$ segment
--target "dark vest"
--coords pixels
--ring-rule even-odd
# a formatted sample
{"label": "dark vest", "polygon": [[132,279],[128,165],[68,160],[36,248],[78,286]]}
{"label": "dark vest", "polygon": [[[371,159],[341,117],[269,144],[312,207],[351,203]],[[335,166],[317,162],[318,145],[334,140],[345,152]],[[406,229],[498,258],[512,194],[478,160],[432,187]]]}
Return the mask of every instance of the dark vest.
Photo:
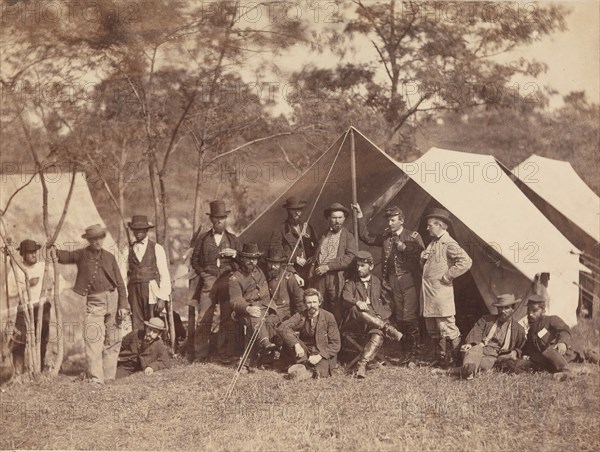
{"label": "dark vest", "polygon": [[138,259],[133,249],[133,245],[130,245],[128,262],[129,268],[128,275],[129,279],[129,283],[147,283],[152,280],[156,280],[160,285],[160,279],[156,261],[155,244],[152,240],[148,240],[147,248],[141,262]]}

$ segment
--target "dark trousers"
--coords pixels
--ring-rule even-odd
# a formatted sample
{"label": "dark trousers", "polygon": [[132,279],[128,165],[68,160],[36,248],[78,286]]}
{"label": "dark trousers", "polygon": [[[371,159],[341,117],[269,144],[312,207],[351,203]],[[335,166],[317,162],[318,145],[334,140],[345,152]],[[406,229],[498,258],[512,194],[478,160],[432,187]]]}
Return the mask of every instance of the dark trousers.
{"label": "dark trousers", "polygon": [[136,362],[131,362],[119,363],[117,367],[116,374],[116,379],[118,379],[126,377],[142,370],[139,364],[139,360]]}
{"label": "dark trousers", "polygon": [[339,296],[341,292],[340,282],[337,272],[329,272],[324,275],[313,277],[313,281],[311,282],[311,286],[319,291],[323,297],[323,308],[333,314],[339,327],[342,323],[345,311],[343,304]]}
{"label": "dark trousers", "polygon": [[[25,373],[25,359],[26,341],[28,337],[33,338],[34,334],[28,335],[23,311],[19,307],[15,322],[15,329],[13,334],[12,353],[13,366],[16,375]],[[41,339],[40,347],[41,351],[42,368],[44,368],[45,357],[49,340],[49,328],[51,312],[51,304],[47,302],[43,304]],[[34,307],[34,314],[32,329],[37,323],[37,318],[39,309],[39,305]]]}
{"label": "dark trousers", "polygon": [[305,354],[302,358],[296,358],[294,349],[287,349],[289,363],[302,364],[308,369],[313,371],[317,377],[323,378],[330,377],[337,364],[337,355],[330,359],[322,358],[320,362],[313,366],[308,359],[309,356],[319,353],[315,345],[300,340],[299,342],[304,350]]}
{"label": "dark trousers", "polygon": [[153,314],[153,309],[149,302],[149,286],[148,282],[144,282],[140,283],[129,283],[127,288],[128,290],[128,299],[131,310],[132,318],[132,330],[135,331],[143,330],[145,326],[143,322],[150,319]]}

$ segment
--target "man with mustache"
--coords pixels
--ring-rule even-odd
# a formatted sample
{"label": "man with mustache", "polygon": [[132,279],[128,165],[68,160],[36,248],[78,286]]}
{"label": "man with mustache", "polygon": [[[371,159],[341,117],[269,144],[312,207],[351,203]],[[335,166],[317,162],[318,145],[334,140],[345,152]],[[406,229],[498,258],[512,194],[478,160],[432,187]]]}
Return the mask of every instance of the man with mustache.
{"label": "man with mustache", "polygon": [[312,226],[302,220],[303,210],[307,202],[293,196],[288,198],[282,207],[286,209],[288,217],[282,225],[276,230],[272,234],[269,245],[270,250],[277,249],[284,255],[290,257],[290,262],[298,274],[304,281],[308,280],[310,265],[314,257],[317,238]]}
{"label": "man with mustache", "polygon": [[340,335],[336,321],[333,315],[320,307],[322,302],[322,297],[319,291],[313,288],[304,290],[303,298],[306,308],[303,312],[294,314],[291,318],[285,321],[278,327],[277,332],[287,349],[292,352],[296,363],[288,371],[291,375],[294,367],[305,367],[313,377],[330,377],[337,363],[337,355],[341,347]]}
{"label": "man with mustache", "polygon": [[123,338],[116,375],[117,378],[122,378],[137,372],[143,371],[145,375],[150,375],[156,371],[170,367],[171,363],[168,351],[160,336],[166,329],[163,319],[154,317],[144,322],[146,330],[134,330]]}
{"label": "man with mustache", "polygon": [[276,310],[279,321],[285,320],[295,313],[303,309],[303,291],[296,279],[294,273],[289,270],[286,265],[289,259],[278,250],[276,249],[270,251],[269,255],[265,258],[267,265],[267,276],[269,291],[272,300],[271,307]]}
{"label": "man with mustache", "polygon": [[461,376],[468,380],[472,380],[475,374],[480,371],[488,371],[498,362],[509,360],[514,360],[521,356],[521,351],[526,339],[526,333],[523,327],[512,318],[515,306],[520,300],[516,300],[513,294],[504,294],[497,297],[497,301],[492,305],[498,309],[498,315],[484,315],[474,326],[466,338],[461,350],[464,354]]}
{"label": "man with mustache", "polygon": [[329,230],[321,236],[317,249],[316,260],[313,264],[310,287],[316,288],[323,296],[323,307],[333,314],[339,326],[343,318],[344,308],[340,299],[345,280],[344,272],[351,264],[358,250],[354,236],[343,225],[349,213],[348,209],[339,203],[335,203],[323,211],[328,220]]}

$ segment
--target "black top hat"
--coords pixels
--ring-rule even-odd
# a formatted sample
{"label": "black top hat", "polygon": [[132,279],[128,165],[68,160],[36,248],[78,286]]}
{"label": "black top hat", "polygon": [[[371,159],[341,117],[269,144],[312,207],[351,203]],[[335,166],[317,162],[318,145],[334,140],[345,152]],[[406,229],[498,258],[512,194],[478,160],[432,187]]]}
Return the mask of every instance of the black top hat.
{"label": "black top hat", "polygon": [[224,202],[219,200],[216,200],[209,203],[210,208],[210,212],[205,214],[215,217],[226,217],[229,215],[230,211],[231,210],[227,210]]}
{"label": "black top hat", "polygon": [[330,213],[334,211],[341,211],[345,213],[346,217],[350,214],[349,210],[341,204],[339,203],[334,203],[324,210],[324,215],[325,217],[329,217]]}
{"label": "black top hat", "polygon": [[404,216],[402,211],[399,207],[395,206],[391,206],[391,207],[385,209],[384,214],[386,217],[397,216],[397,215],[403,218]]}
{"label": "black top hat", "polygon": [[280,249],[276,248],[271,248],[273,249],[270,249],[268,254],[265,258],[266,261],[270,262],[281,263],[286,262],[288,261],[288,257],[284,255],[282,251]]}
{"label": "black top hat", "polygon": [[294,196],[291,197],[290,196],[282,206],[283,208],[290,209],[302,209],[306,206],[307,202],[298,198]]}
{"label": "black top hat", "polygon": [[428,213],[425,218],[427,219],[432,218],[437,218],[442,220],[450,224],[453,222],[450,218],[450,213],[446,209],[436,208],[432,208]]}
{"label": "black top hat", "polygon": [[259,250],[258,245],[255,243],[245,243],[243,246],[242,250],[239,254],[243,257],[256,258],[260,257],[262,254]]}
{"label": "black top hat", "polygon": [[99,238],[104,238],[106,235],[106,228],[103,227],[99,224],[95,224],[85,229],[85,232],[81,237],[89,240]]}
{"label": "black top hat", "polygon": [[375,263],[372,254],[368,251],[360,251],[356,254],[356,258],[357,262],[365,262],[371,264]]}
{"label": "black top hat", "polygon": [[146,215],[134,215],[131,222],[127,222],[130,229],[150,229],[155,227],[152,223],[148,221],[148,219]]}
{"label": "black top hat", "polygon": [[34,252],[40,249],[41,245],[34,241],[35,240],[26,239],[22,241],[17,249],[18,250],[20,254],[24,254],[26,252]]}
{"label": "black top hat", "polygon": [[502,307],[511,306],[521,301],[520,299],[515,299],[514,295],[512,294],[504,294],[497,296],[497,301],[492,305],[495,307]]}

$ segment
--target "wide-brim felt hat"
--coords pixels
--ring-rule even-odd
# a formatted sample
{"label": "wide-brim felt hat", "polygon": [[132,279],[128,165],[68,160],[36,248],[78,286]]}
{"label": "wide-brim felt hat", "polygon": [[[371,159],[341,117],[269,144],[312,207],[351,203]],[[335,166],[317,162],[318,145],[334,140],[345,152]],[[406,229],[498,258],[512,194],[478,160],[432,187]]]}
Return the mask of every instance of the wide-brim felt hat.
{"label": "wide-brim felt hat", "polygon": [[288,370],[287,376],[289,380],[299,381],[309,379],[313,377],[313,373],[309,370],[302,364],[293,364]]}
{"label": "wide-brim felt hat", "polygon": [[433,208],[426,214],[425,219],[434,218],[440,219],[446,222],[451,224],[452,222],[449,211],[445,209],[437,208]]}
{"label": "wide-brim felt hat", "polygon": [[261,257],[263,253],[260,252],[257,244],[255,243],[247,243],[243,245],[242,249],[239,254],[240,256],[245,257],[252,258],[256,258]]}
{"label": "wide-brim felt hat", "polygon": [[33,240],[25,239],[20,243],[18,248],[16,249],[21,253],[30,252],[34,252],[39,250],[42,246]]}
{"label": "wide-brim felt hat", "polygon": [[163,331],[167,330],[164,322],[161,318],[155,317],[151,317],[148,321],[144,321],[144,324],[149,327],[154,329],[156,330]]}
{"label": "wide-brim felt hat", "polygon": [[219,200],[216,200],[209,203],[210,208],[210,212],[205,213],[210,216],[217,217],[227,217],[231,211],[226,209],[226,206],[224,202]]}
{"label": "wide-brim felt hat", "polygon": [[334,203],[324,210],[324,215],[325,217],[329,217],[330,213],[334,211],[340,211],[344,212],[347,217],[350,213],[350,211],[340,203]]}
{"label": "wide-brim felt hat", "polygon": [[290,196],[282,206],[283,208],[290,209],[302,209],[307,205],[307,201],[303,200],[300,199],[294,196],[291,197]]}
{"label": "wide-brim felt hat", "polygon": [[155,227],[155,225],[148,221],[148,219],[146,215],[134,215],[131,222],[128,222],[128,227],[131,229],[150,229]]}
{"label": "wide-brim felt hat", "polygon": [[81,237],[85,239],[91,239],[104,238],[106,235],[107,229],[100,225],[100,224],[97,224],[87,227]]}
{"label": "wide-brim felt hat", "polygon": [[497,296],[497,301],[491,305],[495,307],[501,307],[512,306],[520,302],[522,300],[520,299],[515,299],[515,298],[513,294],[504,294]]}
{"label": "wide-brim felt hat", "polygon": [[282,251],[278,249],[273,249],[275,250],[270,250],[265,259],[268,262],[282,263],[288,261],[288,258]]}

